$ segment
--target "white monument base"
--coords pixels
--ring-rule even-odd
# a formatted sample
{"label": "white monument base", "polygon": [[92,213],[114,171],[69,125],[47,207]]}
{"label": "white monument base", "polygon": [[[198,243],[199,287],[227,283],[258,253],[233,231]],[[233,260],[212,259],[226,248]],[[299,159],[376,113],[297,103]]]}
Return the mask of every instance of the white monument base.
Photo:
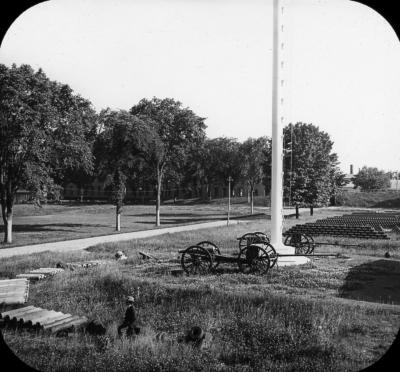
{"label": "white monument base", "polygon": [[[284,266],[307,264],[310,261],[308,257],[302,256],[279,256],[277,263],[278,268],[279,267]],[[295,253],[295,247],[289,246],[287,246],[280,242],[273,244],[271,243],[272,245],[275,249],[278,254],[283,254],[281,255],[287,254],[294,255]]]}

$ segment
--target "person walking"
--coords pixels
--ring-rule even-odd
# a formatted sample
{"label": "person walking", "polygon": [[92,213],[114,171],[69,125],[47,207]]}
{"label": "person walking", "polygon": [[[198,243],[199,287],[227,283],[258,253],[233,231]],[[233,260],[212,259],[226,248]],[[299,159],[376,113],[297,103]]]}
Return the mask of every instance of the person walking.
{"label": "person walking", "polygon": [[137,334],[141,331],[140,330],[136,325],[136,313],[134,308],[134,304],[135,300],[133,296],[128,296],[126,300],[127,307],[123,323],[118,327],[118,335],[121,336],[122,334],[122,329],[127,328],[126,332],[126,336],[127,336],[131,337],[134,333]]}

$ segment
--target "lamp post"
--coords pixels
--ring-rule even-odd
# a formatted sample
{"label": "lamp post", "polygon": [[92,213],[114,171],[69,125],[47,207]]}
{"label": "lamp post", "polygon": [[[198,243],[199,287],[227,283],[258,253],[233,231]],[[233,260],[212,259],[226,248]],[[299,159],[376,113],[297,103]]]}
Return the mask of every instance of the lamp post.
{"label": "lamp post", "polygon": [[227,225],[229,225],[230,213],[230,203],[231,187],[231,183],[233,180],[231,176],[229,176],[227,180],[228,182],[228,204],[227,221]]}

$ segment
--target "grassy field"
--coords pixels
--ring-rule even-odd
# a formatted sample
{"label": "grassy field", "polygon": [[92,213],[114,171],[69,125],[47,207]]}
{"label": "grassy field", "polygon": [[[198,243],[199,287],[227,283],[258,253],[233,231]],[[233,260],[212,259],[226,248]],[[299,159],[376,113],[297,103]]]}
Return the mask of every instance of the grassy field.
{"label": "grassy field", "polygon": [[[6,259],[0,261],[0,276],[7,277],[35,268],[54,265],[59,261],[75,261],[87,259],[102,259],[110,261],[102,267],[64,272],[50,279],[31,285],[29,304],[97,319],[107,327],[108,344],[90,335],[77,333],[70,337],[53,337],[9,330],[3,330],[4,338],[12,350],[26,363],[43,371],[264,371],[358,371],[372,364],[382,356],[392,343],[400,326],[400,239],[393,234],[391,241],[359,241],[352,239],[331,239],[334,244],[360,244],[360,247],[319,246],[315,252],[341,252],[350,258],[314,258],[304,266],[273,268],[266,276],[246,275],[239,273],[235,265],[221,265],[212,275],[175,277],[169,274],[169,266],[179,265],[178,250],[202,240],[212,240],[227,255],[237,252],[237,237],[248,231],[269,231],[269,221],[260,219],[233,226],[166,235],[116,244],[105,244],[92,247],[85,251],[70,253],[43,253]],[[117,339],[116,329],[124,314],[124,296],[139,292],[137,306],[143,333],[133,341]],[[177,336],[193,325],[199,325],[212,335],[212,340],[201,352],[175,342]],[[120,248],[128,255],[128,260],[120,262],[113,261],[114,252]],[[159,259],[159,263],[140,259],[138,250],[147,252]],[[155,333],[165,331],[171,341],[159,342],[155,340]],[[316,211],[315,216],[303,216],[303,222],[334,212]],[[300,221],[286,220],[286,227]],[[391,252],[391,259],[384,259],[384,252]],[[323,236],[317,241],[327,241]]]}
{"label": "grassy field", "polygon": [[[115,206],[108,204],[80,205],[82,204],[45,205],[41,208],[28,204],[23,205],[16,205],[13,220],[13,244],[6,247],[24,245],[105,235],[117,233],[115,229]],[[161,209],[161,227],[175,226],[181,224],[187,224],[226,219],[227,215],[226,205],[217,203],[212,204],[186,205],[164,205]],[[155,207],[148,205],[128,205],[123,208],[121,220],[121,233],[155,228]],[[233,204],[231,210],[231,216],[235,217],[250,214],[250,208],[245,204]],[[265,212],[265,208],[255,208],[255,213]],[[0,225],[0,235],[4,230],[4,225]],[[0,242],[0,249],[7,246]]]}
{"label": "grassy field", "polygon": [[[0,248],[66,240],[113,234],[119,234],[115,230],[115,207],[109,204],[88,204],[71,203],[62,205],[48,204],[40,208],[30,204],[20,205],[15,206],[13,222],[13,244],[4,244],[0,238]],[[227,201],[222,199],[205,204],[182,202],[176,205],[169,203],[162,206],[161,211],[161,228],[179,225],[227,219]],[[151,205],[128,205],[123,208],[121,220],[121,233],[151,229],[155,229],[155,207]],[[250,215],[250,207],[246,202],[246,198],[232,198],[231,217],[236,218]],[[254,213],[269,213],[269,208],[265,206],[265,198],[257,197]],[[310,211],[303,209],[298,223],[306,222]],[[343,207],[342,211],[334,209],[325,213],[342,214],[348,212],[348,207]],[[4,233],[4,226],[0,224],[0,236]],[[323,214],[315,214],[323,218]],[[321,209],[324,213],[328,209]]]}

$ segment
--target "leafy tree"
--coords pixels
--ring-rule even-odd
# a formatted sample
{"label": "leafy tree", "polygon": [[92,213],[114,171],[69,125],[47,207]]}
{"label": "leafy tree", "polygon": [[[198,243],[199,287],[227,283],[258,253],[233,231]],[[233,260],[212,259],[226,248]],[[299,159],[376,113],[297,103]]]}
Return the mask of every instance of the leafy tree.
{"label": "leafy tree", "polygon": [[[61,93],[52,95],[54,99],[52,105],[58,108],[59,113],[64,113],[64,116],[60,116],[61,127],[54,133],[58,135],[57,142],[57,146],[54,152],[59,155],[63,152],[71,154],[84,147],[76,143],[76,138],[83,142],[91,151],[85,153],[92,155],[94,143],[97,135],[98,116],[90,107],[90,103],[79,96],[74,96],[70,87],[64,85],[59,87],[54,86],[55,91],[58,87]],[[95,180],[94,168],[81,167],[79,163],[71,167],[66,168],[58,164],[55,168],[62,172],[56,176],[57,183],[65,185],[69,182],[75,183],[82,192],[84,188],[90,185]],[[73,112],[65,111],[65,108],[72,105],[78,109]],[[74,120],[80,120],[80,126],[71,126],[70,123]],[[76,159],[80,159],[84,154],[78,155]],[[65,139],[72,139],[73,136],[75,140],[67,140],[65,143]],[[81,113],[78,117],[74,117],[77,113]],[[82,133],[76,133],[78,129]],[[56,159],[56,154],[53,158]]]}
{"label": "leafy tree", "polygon": [[318,127],[311,124],[298,123],[294,125],[290,124],[284,128],[284,147],[285,151],[284,164],[284,191],[286,195],[291,194],[291,201],[299,205],[307,205],[311,207],[314,205],[327,205],[334,191],[336,177],[339,173],[337,166],[338,162],[337,155],[332,152],[333,143],[326,132],[320,131]]}
{"label": "leafy tree", "polygon": [[267,137],[262,137],[255,139],[249,138],[240,145],[241,163],[244,178],[245,178],[249,186],[250,193],[251,213],[252,215],[254,212],[254,203],[253,199],[255,186],[259,183],[262,182],[265,177],[264,169],[264,165],[267,159],[266,155],[270,150],[271,143]]}
{"label": "leafy tree", "polygon": [[3,222],[5,227],[4,242],[12,243],[12,220],[14,200],[18,189],[25,188],[31,191],[37,201],[55,192],[66,171],[70,169],[81,169],[89,173],[92,168],[92,156],[90,145],[86,139],[86,135],[95,125],[96,114],[92,108],[90,102],[74,94],[68,86],[49,80],[41,69],[35,72],[30,66],[26,65],[8,67],[0,64],[0,198]]}
{"label": "leafy tree", "polygon": [[378,168],[364,166],[358,173],[358,174],[354,176],[353,181],[354,187],[360,187],[362,191],[368,191],[379,190],[384,189],[390,187],[390,174],[382,170],[378,170]]}
{"label": "leafy tree", "polygon": [[180,169],[182,164],[184,164],[191,149],[202,145],[205,137],[205,128],[204,119],[196,115],[193,111],[188,108],[183,108],[181,102],[175,100],[170,98],[160,99],[155,97],[151,100],[143,99],[136,105],[131,108],[130,113],[147,122],[154,130],[158,134],[152,140],[145,158],[147,163],[152,171],[157,191],[156,208],[156,225],[160,226],[160,213],[161,195],[163,180],[165,173]]}
{"label": "leafy tree", "polygon": [[240,151],[240,143],[234,138],[220,137],[218,138],[205,140],[205,151],[203,160],[203,164],[206,177],[210,188],[209,190],[211,198],[211,189],[212,185],[227,185],[228,179],[230,176],[232,178],[231,185],[231,190],[233,190],[235,184],[239,182],[242,178],[242,163]]}
{"label": "leafy tree", "polygon": [[137,172],[143,168],[143,159],[145,159],[154,151],[153,144],[158,136],[150,126],[142,120],[123,110],[113,111],[107,108],[100,113],[101,132],[98,136],[95,146],[95,157],[99,175],[106,179],[111,187],[111,201],[116,207],[116,230],[120,232],[120,217],[126,192],[126,184],[128,178],[134,179]]}

